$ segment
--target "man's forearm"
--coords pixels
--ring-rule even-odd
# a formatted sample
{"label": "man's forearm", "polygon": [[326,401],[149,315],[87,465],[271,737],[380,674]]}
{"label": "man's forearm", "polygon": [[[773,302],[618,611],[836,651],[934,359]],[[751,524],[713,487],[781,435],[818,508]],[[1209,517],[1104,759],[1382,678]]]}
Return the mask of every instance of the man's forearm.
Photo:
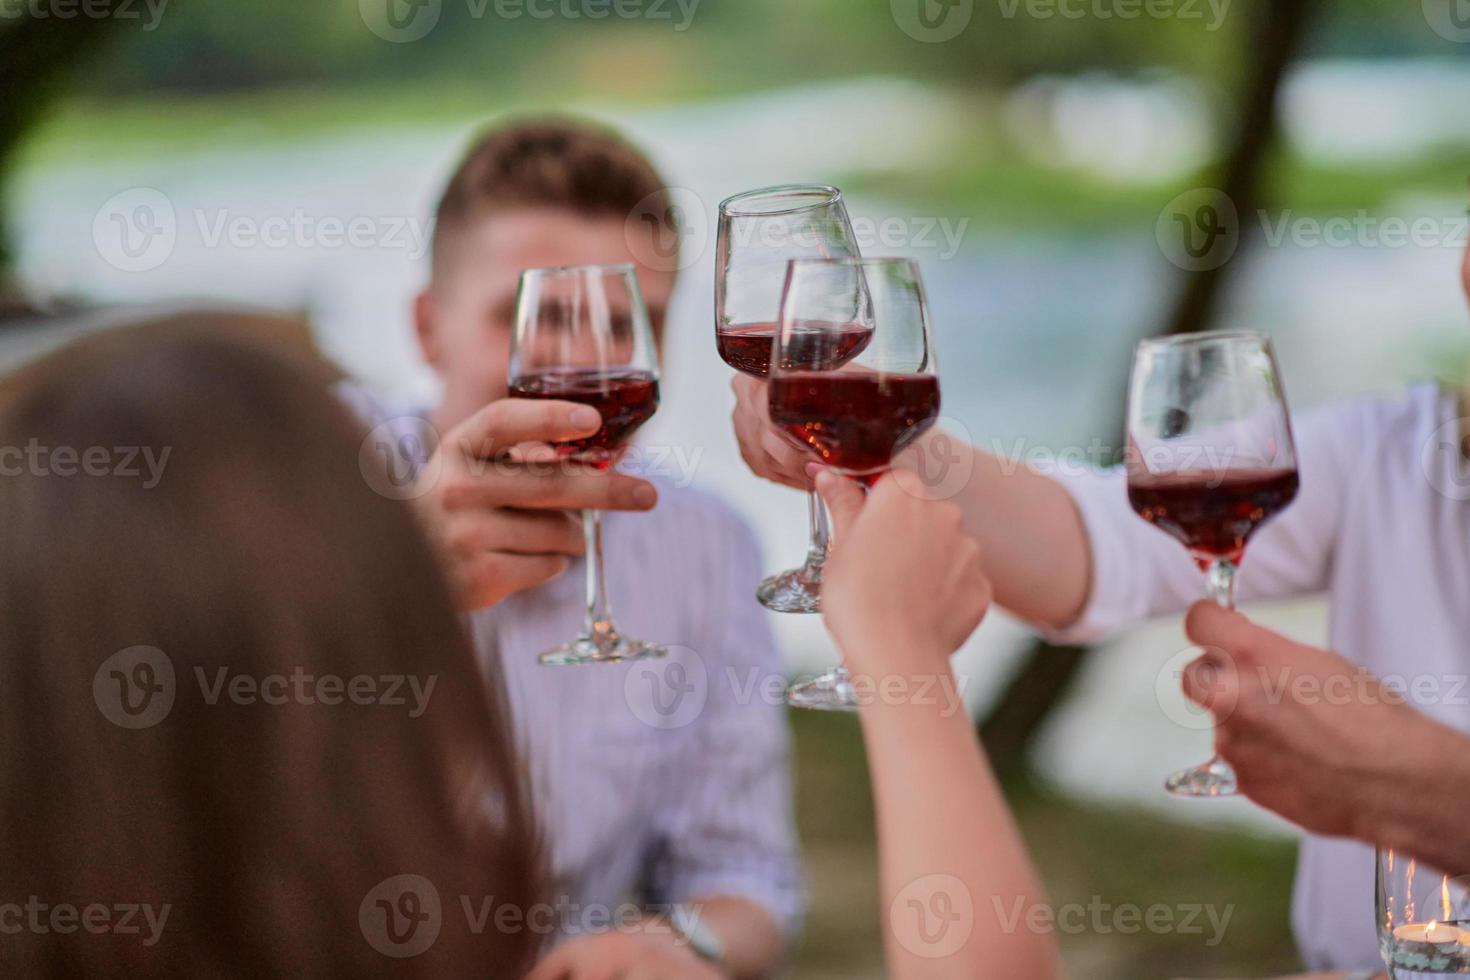
{"label": "man's forearm", "polygon": [[1378,787],[1373,789],[1373,799],[1364,809],[1364,819],[1356,835],[1370,843],[1395,849],[1455,876],[1470,872],[1470,828],[1465,821],[1465,803],[1470,800],[1470,737],[1424,717],[1423,732],[1406,740],[1397,732],[1393,739],[1405,748],[1396,768],[1383,776]]}
{"label": "man's forearm", "polygon": [[996,602],[1022,619],[1054,628],[1069,625],[1081,615],[1090,590],[1091,549],[1083,522],[1071,495],[1059,482],[1029,469],[1019,460],[1006,460],[979,450],[938,430],[925,435],[910,458],[925,482],[947,493],[952,472],[969,473],[969,477],[951,499],[963,509],[967,528],[982,544],[986,571],[993,584]]}

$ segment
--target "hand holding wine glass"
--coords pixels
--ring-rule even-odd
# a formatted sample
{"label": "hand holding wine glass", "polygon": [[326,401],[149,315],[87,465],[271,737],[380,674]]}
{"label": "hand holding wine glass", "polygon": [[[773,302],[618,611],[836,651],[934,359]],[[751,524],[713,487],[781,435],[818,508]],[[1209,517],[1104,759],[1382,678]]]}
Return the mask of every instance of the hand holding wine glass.
{"label": "hand holding wine glass", "polygon": [[[938,417],[940,396],[927,304],[917,266],[904,259],[796,259],[789,264],[777,339],[773,349],[768,400],[771,423],[788,440],[831,468],[871,485],[889,468],[894,455],[920,436]],[[857,703],[845,666],[788,690],[788,703],[803,707],[851,711]],[[849,360],[835,355],[847,351],[854,329],[869,331],[871,339]]]}
{"label": "hand holding wine glass", "polygon": [[[764,380],[769,374],[789,259],[854,256],[859,252],[840,191],[827,185],[785,185],[741,193],[720,203],[715,280],[716,343],[724,361],[747,377]],[[807,490],[810,536],[807,559],[801,567],[768,577],[757,588],[757,598],[765,607],[782,612],[806,613],[819,611],[822,568],[829,547],[825,516],[809,482],[799,484]],[[823,349],[836,365],[856,355],[872,336],[864,326],[851,324]]]}
{"label": "hand holding wine glass", "polygon": [[[984,573],[979,543],[964,531],[962,511],[951,503],[926,498],[917,477],[899,470],[881,478],[866,496],[862,484],[840,477],[834,470],[823,469],[816,484],[832,515],[836,543],[828,563],[822,618],[852,664],[859,672],[880,677],[894,673],[940,675],[949,673],[949,657],[972,634],[989,608],[992,588]],[[870,655],[855,660],[854,651],[872,651]]]}
{"label": "hand holding wine glass", "polygon": [[[1295,498],[1299,482],[1287,403],[1271,344],[1262,334],[1242,331],[1202,333],[1141,342],[1135,356],[1129,394],[1127,473],[1129,501],[1137,514],[1183,544],[1206,575],[1209,595],[1220,607],[1233,608],[1237,570],[1251,535]],[[1165,788],[1179,796],[1232,796],[1237,790],[1234,771],[1218,755],[1205,764],[1172,775]]]}
{"label": "hand holding wine glass", "polygon": [[[594,433],[556,443],[554,448],[566,466],[609,470],[623,444],[657,409],[659,398],[657,362],[648,317],[632,264],[533,269],[522,273],[517,299],[516,326],[509,371],[512,397],[581,403],[596,409],[603,423]],[[582,633],[569,643],[541,655],[541,663],[557,665],[621,661],[665,654],[665,648],[620,634],[613,622],[603,574],[601,519],[599,510],[583,511],[587,573],[585,622]]]}

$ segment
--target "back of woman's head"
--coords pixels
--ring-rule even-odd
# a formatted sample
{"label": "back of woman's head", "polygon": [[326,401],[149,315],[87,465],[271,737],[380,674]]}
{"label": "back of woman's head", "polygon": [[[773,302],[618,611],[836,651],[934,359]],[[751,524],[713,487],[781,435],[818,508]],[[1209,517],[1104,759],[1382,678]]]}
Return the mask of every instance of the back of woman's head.
{"label": "back of woman's head", "polygon": [[0,925],[21,924],[21,933],[3,937],[10,976],[148,975],[152,976],[517,975],[532,952],[534,937],[466,919],[460,899],[524,907],[539,896],[541,861],[502,698],[477,668],[433,555],[404,505],[374,493],[358,468],[362,434],[312,374],[251,345],[184,333],[142,330],[86,341],[22,373],[0,399],[0,510],[5,522],[0,579],[0,882]]}

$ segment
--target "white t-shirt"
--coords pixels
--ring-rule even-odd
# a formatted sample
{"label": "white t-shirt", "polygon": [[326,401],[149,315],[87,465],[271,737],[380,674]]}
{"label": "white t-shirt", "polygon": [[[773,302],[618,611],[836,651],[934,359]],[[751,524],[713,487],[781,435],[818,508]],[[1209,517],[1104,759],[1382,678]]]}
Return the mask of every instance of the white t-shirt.
{"label": "white t-shirt", "polygon": [[[1425,384],[1396,399],[1352,399],[1299,414],[1294,425],[1302,485],[1294,503],[1252,537],[1238,581],[1241,600],[1329,592],[1331,599],[1330,646],[1378,675],[1421,684],[1408,694],[1422,712],[1465,732],[1470,728],[1470,565],[1470,467],[1461,451],[1458,402],[1452,394]],[[1062,480],[1078,504],[1091,541],[1095,565],[1093,588],[1082,618],[1062,638],[1071,641],[1092,640],[1150,617],[1177,615],[1204,595],[1203,577],[1180,544],[1137,517],[1128,504],[1123,473],[1110,470]],[[1311,836],[1303,842],[1294,893],[1293,925],[1303,960],[1313,969],[1360,969],[1381,966],[1374,923],[1374,849],[1352,841]],[[1442,799],[1434,805],[1463,807],[1470,818],[1470,800]]]}

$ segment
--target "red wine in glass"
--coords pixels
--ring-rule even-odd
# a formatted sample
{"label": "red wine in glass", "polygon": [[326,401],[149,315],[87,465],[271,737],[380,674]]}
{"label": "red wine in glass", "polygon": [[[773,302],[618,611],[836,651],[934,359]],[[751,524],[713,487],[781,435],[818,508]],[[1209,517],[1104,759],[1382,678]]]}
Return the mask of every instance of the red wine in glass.
{"label": "red wine in glass", "polygon": [[614,454],[639,427],[654,415],[659,403],[658,381],[652,372],[636,370],[565,369],[544,371],[519,377],[510,387],[511,397],[561,400],[580,403],[595,408],[603,418],[603,425],[594,435],[557,444],[556,448],[561,455],[583,458],[597,468],[606,469],[612,464]]}
{"label": "red wine in glass", "polygon": [[1129,477],[1128,497],[1134,512],[1183,543],[1203,569],[1221,558],[1238,564],[1249,538],[1260,525],[1290,504],[1296,496],[1299,481],[1296,469],[1262,469],[1219,472],[1185,471]]}
{"label": "red wine in glass", "polygon": [[[873,334],[872,327],[854,323],[836,327],[826,326],[821,330],[793,331],[787,342],[793,353],[789,360],[804,365],[819,361],[815,366],[823,370],[834,370],[858,356],[868,346]],[[777,325],[773,323],[758,323],[717,328],[717,348],[722,359],[735,370],[763,380],[769,376],[772,351]],[[813,349],[809,353],[801,349],[804,343]]]}
{"label": "red wine in glass", "polygon": [[[724,362],[749,377],[768,378],[790,259],[853,256],[858,254],[857,242],[839,189],[826,185],[807,184],[769,187],[733,195],[720,203],[715,249],[714,310],[717,349]],[[809,536],[806,558],[799,566],[765,577],[756,588],[757,599],[765,608],[786,613],[819,613],[822,567],[830,548],[826,513],[814,490],[807,490]],[[867,344],[866,339],[854,338],[854,346]]]}
{"label": "red wine in glass", "polygon": [[[1203,573],[1208,596],[1223,608],[1233,608],[1239,567],[1251,536],[1296,498],[1299,480],[1289,411],[1270,339],[1253,331],[1217,331],[1145,340],[1137,346],[1129,389],[1127,489],[1130,505],[1138,515],[1185,546]],[[1233,768],[1217,754],[1205,763],[1172,773],[1164,784],[1168,791],[1180,796],[1210,797],[1234,795],[1239,789]],[[1200,460],[1220,460],[1215,466],[1201,467]]]}
{"label": "red wine in glass", "polygon": [[[929,314],[917,265],[904,259],[823,258],[794,260],[789,264],[780,327],[772,352],[767,402],[770,421],[780,435],[834,469],[871,486],[892,466],[893,456],[916,439],[938,419],[940,395]],[[793,685],[787,692],[788,705],[823,710],[856,710],[861,701],[847,667],[839,664],[820,675]],[[871,336],[853,341],[852,324],[864,324]],[[835,363],[838,351],[850,359],[844,367]]]}
{"label": "red wine in glass", "polygon": [[816,452],[826,464],[872,483],[889,467],[894,456],[931,426],[940,412],[939,380],[933,375],[829,371],[782,373],[770,382],[769,410],[772,423],[797,443]]}

